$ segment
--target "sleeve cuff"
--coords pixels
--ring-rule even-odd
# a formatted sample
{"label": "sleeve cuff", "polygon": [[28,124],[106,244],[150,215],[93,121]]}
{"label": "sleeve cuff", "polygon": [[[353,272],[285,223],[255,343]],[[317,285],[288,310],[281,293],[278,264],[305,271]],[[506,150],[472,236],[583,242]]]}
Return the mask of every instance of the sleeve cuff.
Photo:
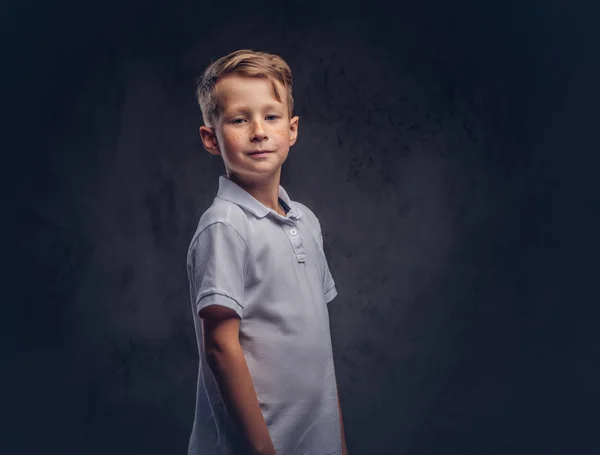
{"label": "sleeve cuff", "polygon": [[197,316],[202,309],[211,305],[218,305],[223,306],[229,308],[233,310],[238,314],[241,320],[243,313],[243,307],[234,299],[226,295],[217,293],[211,293],[213,294],[204,295],[201,299],[197,301],[196,310]]}
{"label": "sleeve cuff", "polygon": [[325,293],[325,302],[328,303],[336,297],[337,293],[336,287],[334,285],[330,290]]}

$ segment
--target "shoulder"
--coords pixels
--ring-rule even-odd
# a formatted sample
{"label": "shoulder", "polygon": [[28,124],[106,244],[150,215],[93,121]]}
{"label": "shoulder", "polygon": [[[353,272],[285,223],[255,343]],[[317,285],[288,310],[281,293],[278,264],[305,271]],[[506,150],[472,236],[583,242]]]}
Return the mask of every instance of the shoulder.
{"label": "shoulder", "polygon": [[190,243],[190,249],[196,245],[199,241],[207,236],[202,234],[217,231],[226,235],[230,235],[239,238],[243,243],[247,244],[247,216],[243,210],[236,204],[226,200],[215,198],[213,204],[204,212],[200,218],[195,232]]}

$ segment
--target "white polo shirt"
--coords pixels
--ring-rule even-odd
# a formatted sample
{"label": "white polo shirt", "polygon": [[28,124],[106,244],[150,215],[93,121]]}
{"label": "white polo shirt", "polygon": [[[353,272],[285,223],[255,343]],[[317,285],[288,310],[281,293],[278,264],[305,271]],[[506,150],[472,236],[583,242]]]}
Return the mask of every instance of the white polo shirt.
{"label": "white polo shirt", "polygon": [[207,365],[203,346],[202,325],[197,313],[208,305],[220,305],[233,309],[241,318],[239,336],[263,416],[278,455],[341,455],[340,425],[327,303],[338,294],[323,251],[323,242],[319,219],[305,205],[291,200],[283,187],[279,185],[279,201],[287,212],[285,217],[267,207],[223,174],[219,179],[218,193],[212,204],[201,217],[188,249],[187,264],[191,301],[200,359],[198,376],[195,418],[187,455],[242,455],[238,446],[240,438],[226,409],[211,370]]}

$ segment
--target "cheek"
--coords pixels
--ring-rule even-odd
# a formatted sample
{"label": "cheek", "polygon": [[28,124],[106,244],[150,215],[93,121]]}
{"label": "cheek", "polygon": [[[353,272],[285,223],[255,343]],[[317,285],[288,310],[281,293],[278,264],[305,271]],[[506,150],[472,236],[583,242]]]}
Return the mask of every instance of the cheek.
{"label": "cheek", "polygon": [[289,131],[286,129],[279,129],[274,132],[275,139],[276,137],[277,142],[284,143],[290,142],[289,141]]}
{"label": "cheek", "polygon": [[244,143],[245,139],[245,135],[240,132],[235,131],[231,132],[228,132],[228,133],[224,135],[224,141],[227,146],[232,147],[240,146]]}

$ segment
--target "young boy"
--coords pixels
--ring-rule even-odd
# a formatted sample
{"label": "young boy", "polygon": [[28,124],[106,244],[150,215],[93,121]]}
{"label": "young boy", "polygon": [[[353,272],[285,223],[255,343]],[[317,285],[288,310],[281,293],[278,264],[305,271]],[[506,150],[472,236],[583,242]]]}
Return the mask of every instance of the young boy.
{"label": "young boy", "polygon": [[289,66],[277,55],[240,49],[211,63],[198,81],[197,94],[205,126],[200,126],[200,134],[206,151],[223,158],[227,174],[219,177],[218,193],[212,204],[202,215],[188,251],[187,264],[191,301],[200,357],[195,418],[189,445],[188,455],[240,455],[244,454],[313,455],[347,454],[334,367],[327,304],[338,294],[323,251],[323,241],[319,220],[308,207],[291,199],[280,183],[281,168],[298,136],[298,116],[293,117],[292,76]]}

